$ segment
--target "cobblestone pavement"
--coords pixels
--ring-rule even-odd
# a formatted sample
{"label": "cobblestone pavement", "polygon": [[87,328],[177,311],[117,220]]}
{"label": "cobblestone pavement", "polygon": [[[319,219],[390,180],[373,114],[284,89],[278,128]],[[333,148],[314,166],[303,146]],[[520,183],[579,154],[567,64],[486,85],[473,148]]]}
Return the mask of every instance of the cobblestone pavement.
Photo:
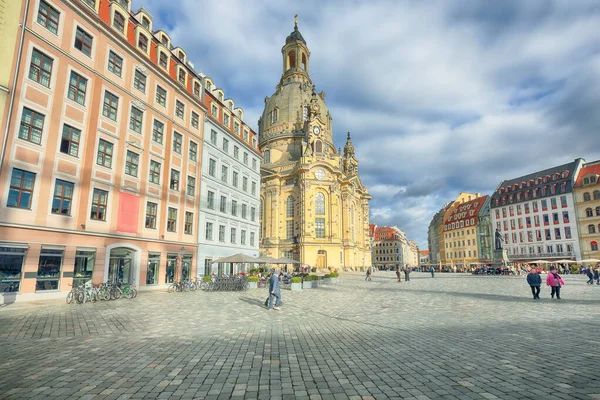
{"label": "cobblestone pavement", "polygon": [[338,285],[297,292],[283,291],[283,311],[267,311],[262,304],[267,295],[266,288],[239,293],[141,293],[137,299],[81,305],[13,305],[0,309],[0,399],[48,398],[119,399],[153,398],[250,399],[384,399],[600,399],[599,357],[600,307],[600,287],[586,285],[582,276],[566,276],[562,300],[549,299],[549,289],[544,286],[541,301],[533,301],[524,277],[485,277],[461,275],[413,273],[410,282],[396,283],[394,274],[378,272],[369,283],[360,275],[345,274]]}

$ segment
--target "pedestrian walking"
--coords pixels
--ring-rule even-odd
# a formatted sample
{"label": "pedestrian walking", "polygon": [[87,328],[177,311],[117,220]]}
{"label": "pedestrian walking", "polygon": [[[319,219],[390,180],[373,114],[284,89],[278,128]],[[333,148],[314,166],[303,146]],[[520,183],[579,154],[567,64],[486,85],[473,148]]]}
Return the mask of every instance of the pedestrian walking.
{"label": "pedestrian walking", "polygon": [[593,285],[594,283],[594,279],[591,267],[588,267],[586,272],[587,278],[588,276],[588,281],[585,283]]}
{"label": "pedestrian walking", "polygon": [[268,310],[281,310],[280,306],[281,304],[281,296],[279,280],[279,271],[275,270],[271,276],[269,280],[269,295]]}
{"label": "pedestrian walking", "polygon": [[540,288],[542,281],[540,274],[539,276],[539,271],[536,269],[532,269],[527,276],[527,281],[529,285],[530,285],[534,300],[539,299],[541,298],[539,296],[540,292]]}
{"label": "pedestrian walking", "polygon": [[401,273],[400,268],[401,267],[397,266],[396,274],[397,278],[397,282],[402,282],[401,277]]}
{"label": "pedestrian walking", "polygon": [[433,267],[434,266],[430,267],[430,269],[431,277],[434,278],[435,270]]}
{"label": "pedestrian walking", "polygon": [[600,269],[598,266],[594,271],[593,278],[594,276],[594,280],[596,280],[596,284],[599,285],[600,285]]}
{"label": "pedestrian walking", "polygon": [[559,274],[556,268],[557,267],[553,267],[547,275],[546,284],[551,287],[551,296],[553,299],[556,294],[557,299],[561,299],[560,294],[560,289],[565,283],[563,279]]}
{"label": "pedestrian walking", "polygon": [[369,268],[371,267],[367,268],[365,281],[371,281],[371,268]]}
{"label": "pedestrian walking", "polygon": [[410,281],[410,267],[407,265],[406,265],[404,270],[405,280],[406,282]]}

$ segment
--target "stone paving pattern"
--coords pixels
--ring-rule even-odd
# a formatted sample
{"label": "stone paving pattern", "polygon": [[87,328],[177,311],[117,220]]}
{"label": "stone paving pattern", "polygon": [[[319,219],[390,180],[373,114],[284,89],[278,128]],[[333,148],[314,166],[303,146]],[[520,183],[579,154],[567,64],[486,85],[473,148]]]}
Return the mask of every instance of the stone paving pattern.
{"label": "stone paving pattern", "polygon": [[377,272],[370,283],[361,275],[344,274],[338,285],[297,292],[283,291],[283,311],[267,311],[262,304],[267,295],[266,288],[234,293],[187,293],[141,292],[137,299],[81,305],[17,303],[0,309],[0,399],[52,398],[111,399],[310,399],[600,399],[599,356],[600,309],[600,287],[586,285],[583,276],[566,276],[562,300],[550,300],[549,289],[544,286],[541,301],[533,301],[524,277],[486,277],[465,275],[413,273],[410,282],[396,283],[394,273]]}

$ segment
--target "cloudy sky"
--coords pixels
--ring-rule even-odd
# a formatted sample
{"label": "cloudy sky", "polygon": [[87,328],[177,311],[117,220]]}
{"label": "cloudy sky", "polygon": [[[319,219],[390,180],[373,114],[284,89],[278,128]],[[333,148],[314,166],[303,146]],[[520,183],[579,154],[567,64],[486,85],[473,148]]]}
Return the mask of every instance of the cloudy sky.
{"label": "cloudy sky", "polygon": [[490,194],[501,181],[584,157],[588,162],[600,159],[600,0],[408,1],[311,0],[302,2],[258,0],[134,0],[133,7],[144,6],[154,17],[154,29],[163,28],[172,36],[173,43],[184,48],[198,69],[212,78],[245,112],[246,122],[255,128],[266,97],[272,94],[281,74],[281,47],[293,27],[293,14],[299,13],[299,28],[311,52],[311,76],[319,91],[324,89],[333,119],[335,146],[343,146],[346,132],[350,130],[356,149],[361,177],[373,196],[371,221],[381,225],[397,225],[423,248],[427,248],[427,228],[433,214],[462,191]]}

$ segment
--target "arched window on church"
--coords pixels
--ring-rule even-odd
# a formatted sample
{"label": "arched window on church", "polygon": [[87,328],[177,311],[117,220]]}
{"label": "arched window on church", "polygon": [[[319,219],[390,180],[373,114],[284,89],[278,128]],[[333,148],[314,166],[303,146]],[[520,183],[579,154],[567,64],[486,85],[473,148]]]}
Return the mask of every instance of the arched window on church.
{"label": "arched window on church", "polygon": [[307,121],[308,119],[308,107],[309,106],[305,105],[303,107],[303,121]]}
{"label": "arched window on church", "polygon": [[271,158],[270,155],[270,150],[266,150],[264,153],[264,161],[267,165],[268,164],[271,162],[270,159]]}
{"label": "arched window on church", "polygon": [[315,196],[315,214],[318,215],[325,215],[325,198],[323,194],[318,192]]}
{"label": "arched window on church", "polygon": [[290,240],[294,238],[294,219],[293,221],[294,213],[294,201],[295,203],[294,197],[290,195],[286,201],[286,239]]}
{"label": "arched window on church", "polygon": [[288,53],[287,67],[289,67],[286,69],[295,68],[296,66],[296,56],[294,51],[293,50]]}
{"label": "arched window on church", "polygon": [[351,205],[350,212],[350,222],[351,236],[351,240],[354,241],[355,239],[355,232],[354,228],[355,222],[355,214],[354,216],[355,210],[354,205]]}
{"label": "arched window on church", "polygon": [[322,141],[318,140],[316,140],[315,143],[315,152],[317,153],[321,153],[323,152],[323,148]]}
{"label": "arched window on church", "polygon": [[301,62],[301,66],[303,71],[307,71],[307,59],[305,54],[303,52]]}
{"label": "arched window on church", "polygon": [[286,202],[286,217],[288,218],[292,218],[294,215],[294,197],[290,195],[287,199]]}

